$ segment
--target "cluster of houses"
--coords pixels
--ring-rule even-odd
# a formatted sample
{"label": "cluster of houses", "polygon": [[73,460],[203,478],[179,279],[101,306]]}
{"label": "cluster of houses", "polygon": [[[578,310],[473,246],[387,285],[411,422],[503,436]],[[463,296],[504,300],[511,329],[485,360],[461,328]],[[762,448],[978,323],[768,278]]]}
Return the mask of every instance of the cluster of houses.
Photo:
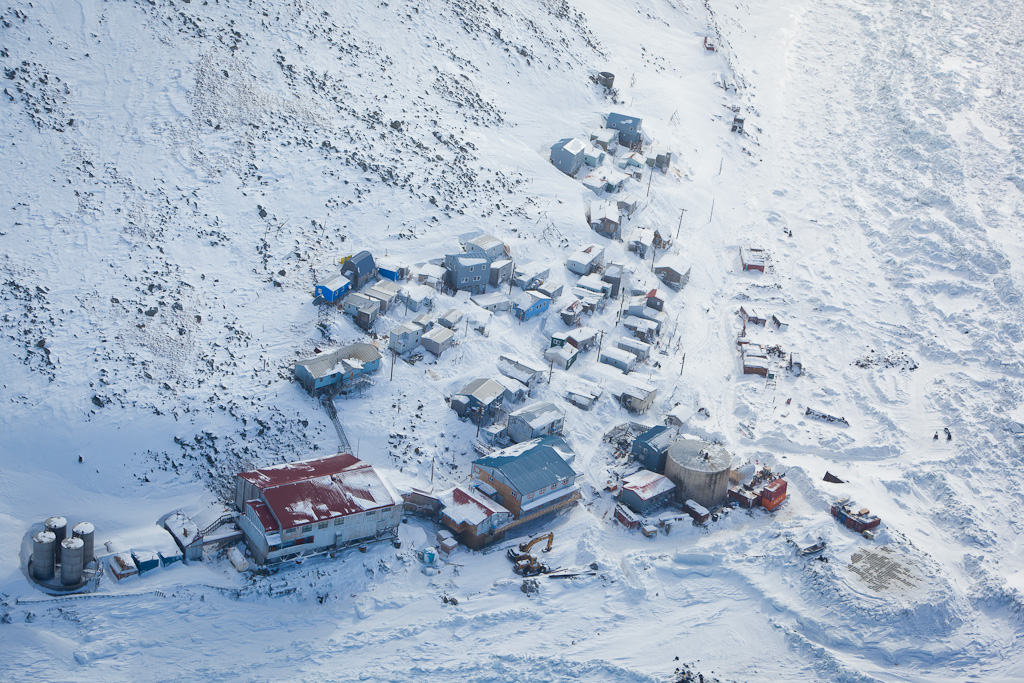
{"label": "cluster of houses", "polygon": [[743,374],[764,376],[769,380],[774,379],[773,366],[773,359],[777,360],[776,365],[783,362],[787,370],[798,377],[803,371],[802,361],[799,353],[785,353],[779,345],[770,345],[757,342],[757,329],[770,327],[777,332],[782,332],[788,329],[789,325],[788,319],[782,314],[774,313],[769,316],[750,304],[742,304],[739,309],[739,315],[742,321],[742,330],[737,340]]}

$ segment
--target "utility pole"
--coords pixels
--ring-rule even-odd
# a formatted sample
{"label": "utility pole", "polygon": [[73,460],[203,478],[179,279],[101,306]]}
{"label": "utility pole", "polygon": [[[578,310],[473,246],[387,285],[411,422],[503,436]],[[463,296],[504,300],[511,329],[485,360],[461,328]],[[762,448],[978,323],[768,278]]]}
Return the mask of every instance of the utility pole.
{"label": "utility pole", "polygon": [[715,204],[715,198],[713,198],[710,215],[709,216],[709,223],[710,223],[713,217],[714,208]]}
{"label": "utility pole", "polygon": [[602,331],[601,330],[599,341],[598,357],[600,358],[601,348],[602,350],[604,332]]}
{"label": "utility pole", "polygon": [[683,216],[688,209],[681,208],[681,213],[676,235],[675,238],[677,242],[678,240],[681,229],[681,225],[683,220]]}
{"label": "utility pole", "polygon": [[685,364],[686,354],[684,353],[682,357],[682,359],[680,371],[680,376],[682,375]]}
{"label": "utility pole", "polygon": [[656,244],[652,241],[652,254],[651,271],[654,272],[656,259],[656,254],[657,248]]}
{"label": "utility pole", "polygon": [[646,196],[649,197],[650,189],[652,180],[653,180],[654,171],[653,167],[652,167],[649,174],[649,181],[647,189],[647,193]]}
{"label": "utility pole", "polygon": [[550,385],[553,375],[553,360],[550,361],[549,374],[549,379],[548,384]]}
{"label": "utility pole", "polygon": [[389,381],[393,381],[394,369],[397,356],[397,351],[394,349],[392,349],[392,359],[390,375]]}

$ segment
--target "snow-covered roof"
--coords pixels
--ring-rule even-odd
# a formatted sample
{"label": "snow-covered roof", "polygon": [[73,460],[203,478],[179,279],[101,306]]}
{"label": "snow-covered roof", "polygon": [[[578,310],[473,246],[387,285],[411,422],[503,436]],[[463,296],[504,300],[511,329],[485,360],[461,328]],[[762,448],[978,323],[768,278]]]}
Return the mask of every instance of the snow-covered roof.
{"label": "snow-covered roof", "polygon": [[476,378],[465,385],[457,394],[474,397],[480,404],[488,405],[500,397],[505,393],[506,389],[501,383],[489,378]]}
{"label": "snow-covered roof", "polygon": [[514,305],[521,310],[527,310],[536,303],[540,301],[546,300],[550,301],[550,297],[535,290],[528,290],[517,296],[514,301]]}
{"label": "snow-covered roof", "polygon": [[636,361],[636,357],[631,353],[622,349],[612,348],[607,348],[602,351],[601,355],[602,361],[606,358],[616,362],[629,365]]}
{"label": "snow-covered roof", "polygon": [[167,529],[172,535],[183,547],[187,547],[198,539],[201,540],[201,534],[196,523],[183,512],[179,510],[174,513],[164,520],[164,524]]}
{"label": "snow-covered roof", "polygon": [[577,138],[568,138],[561,140],[552,146],[552,150],[560,148],[574,155],[582,153],[586,146],[585,142]]}
{"label": "snow-covered roof", "polygon": [[369,464],[346,452],[330,456],[243,472],[237,476],[261,490],[264,500],[283,530],[364,511],[397,504],[399,498]]}
{"label": "snow-covered roof", "polygon": [[332,291],[342,289],[350,284],[350,282],[348,278],[340,273],[337,273],[326,278],[322,281],[316,284],[316,287],[323,287]]}
{"label": "snow-covered roof", "polygon": [[576,473],[569,464],[576,454],[559,436],[546,436],[506,448],[474,461],[474,465],[500,470],[516,490],[523,496],[568,479],[574,480]]}
{"label": "snow-covered roof", "polygon": [[435,343],[442,344],[446,342],[454,336],[454,331],[444,326],[436,326],[429,331],[423,334],[422,338]]}
{"label": "snow-covered roof", "polygon": [[514,418],[524,420],[532,429],[536,429],[546,426],[563,418],[563,414],[553,403],[547,402],[538,402],[519,409],[513,412],[509,415],[510,419]]}
{"label": "snow-covered roof", "polygon": [[669,269],[681,275],[688,271],[689,266],[680,254],[666,254],[659,259],[655,267],[656,270],[661,269]]}
{"label": "snow-covered roof", "polygon": [[444,513],[456,524],[465,523],[475,526],[496,514],[512,515],[508,510],[498,503],[471,487],[458,486],[451,490],[440,495]]}
{"label": "snow-covered roof", "polygon": [[471,245],[472,246],[483,251],[487,251],[496,247],[504,247],[504,242],[492,235],[485,234],[474,238],[466,242],[467,248]]}
{"label": "snow-covered roof", "polygon": [[312,358],[297,361],[295,365],[305,367],[311,376],[318,379],[332,374],[336,372],[345,371],[381,359],[380,354],[373,345],[365,343],[356,343],[339,349],[335,351],[321,354]]}
{"label": "snow-covered roof", "polygon": [[496,291],[488,293],[476,295],[470,298],[472,302],[482,307],[497,305],[509,301],[508,297],[502,292]]}
{"label": "snow-covered roof", "polygon": [[675,489],[675,484],[665,476],[651,471],[643,469],[622,479],[622,489],[631,491],[641,499],[646,501]]}

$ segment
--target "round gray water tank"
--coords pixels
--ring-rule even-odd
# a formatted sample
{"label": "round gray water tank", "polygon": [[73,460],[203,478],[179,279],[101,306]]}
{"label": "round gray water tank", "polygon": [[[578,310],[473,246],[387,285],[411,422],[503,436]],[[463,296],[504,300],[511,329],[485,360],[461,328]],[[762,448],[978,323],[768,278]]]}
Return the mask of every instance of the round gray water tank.
{"label": "round gray water tank", "polygon": [[55,571],[56,551],[56,536],[50,531],[40,531],[33,536],[32,551],[32,574],[35,579],[42,581],[48,581],[53,579]]}
{"label": "round gray water tank", "polygon": [[82,582],[84,566],[84,558],[83,554],[84,544],[81,538],[65,538],[61,543],[61,583],[66,586],[76,585]]}
{"label": "round gray water tank", "polygon": [[87,522],[80,522],[73,527],[72,531],[75,538],[80,538],[84,543],[83,554],[84,561],[87,565],[94,557],[94,535],[95,531],[93,523]]}
{"label": "round gray water tank", "polygon": [[56,542],[59,543],[65,539],[67,535],[67,518],[60,516],[53,516],[46,519],[44,524],[45,530],[54,533],[56,537]]}
{"label": "round gray water tank", "polygon": [[680,439],[669,446],[665,473],[679,488],[678,494],[681,500],[691,499],[705,507],[712,507],[726,503],[732,455],[722,446],[695,439]]}
{"label": "round gray water tank", "polygon": [[610,90],[613,86],[615,75],[609,72],[599,72],[597,76],[597,81],[599,85],[603,86],[606,90]]}

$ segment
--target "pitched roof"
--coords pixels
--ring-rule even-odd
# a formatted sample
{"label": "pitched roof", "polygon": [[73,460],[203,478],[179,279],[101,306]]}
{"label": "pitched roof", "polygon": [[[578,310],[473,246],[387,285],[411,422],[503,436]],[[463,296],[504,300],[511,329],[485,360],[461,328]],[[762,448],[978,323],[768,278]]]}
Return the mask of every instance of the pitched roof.
{"label": "pitched roof", "polygon": [[564,149],[571,154],[576,155],[582,153],[587,145],[583,141],[577,138],[566,138],[559,141],[554,145],[552,146],[552,150],[560,148]]}
{"label": "pitched roof", "polygon": [[574,479],[576,474],[565,458],[574,456],[572,449],[558,436],[546,436],[506,448],[473,462],[474,465],[500,470],[516,490],[523,496],[568,479]]}
{"label": "pitched roof", "polygon": [[[396,504],[399,500],[397,496],[369,464],[347,453],[253,470],[237,475],[262,491],[267,506],[284,529]],[[255,505],[254,510],[266,526],[267,521]]]}
{"label": "pitched roof", "polygon": [[553,403],[547,402],[539,402],[519,409],[511,413],[508,417],[524,420],[533,430],[542,427],[563,418],[563,414]]}
{"label": "pitched roof", "polygon": [[315,378],[321,378],[336,372],[347,372],[363,365],[381,359],[380,355],[376,348],[370,344],[364,343],[356,343],[339,349],[335,351],[321,354],[312,358],[297,361],[295,366],[303,366]]}
{"label": "pitched roof", "polygon": [[485,234],[474,238],[466,242],[467,248],[470,245],[484,251],[497,247],[504,247],[503,241],[491,235]]}
{"label": "pitched roof", "polygon": [[342,272],[354,271],[359,278],[373,272],[375,266],[373,258],[370,252],[364,250],[354,255],[342,265]]}
{"label": "pitched roof", "polygon": [[315,287],[324,287],[332,291],[343,288],[351,283],[349,279],[340,273],[336,273],[317,283]]}
{"label": "pitched roof", "polygon": [[648,470],[641,470],[622,479],[622,488],[633,492],[642,500],[649,500],[654,497],[675,489],[675,484],[665,476]]}
{"label": "pitched roof", "polygon": [[501,383],[489,378],[476,378],[465,385],[458,393],[467,396],[471,396],[479,402],[485,405],[489,404],[504,394],[506,389]]}
{"label": "pitched roof", "polygon": [[475,525],[496,514],[510,514],[506,508],[484,495],[469,487],[456,487],[448,494],[442,494],[442,500],[445,514],[457,523],[464,522]]}
{"label": "pitched roof", "polygon": [[673,438],[672,432],[665,425],[658,425],[649,429],[635,438],[634,443],[638,442],[645,443],[654,448],[661,450],[667,449]]}

